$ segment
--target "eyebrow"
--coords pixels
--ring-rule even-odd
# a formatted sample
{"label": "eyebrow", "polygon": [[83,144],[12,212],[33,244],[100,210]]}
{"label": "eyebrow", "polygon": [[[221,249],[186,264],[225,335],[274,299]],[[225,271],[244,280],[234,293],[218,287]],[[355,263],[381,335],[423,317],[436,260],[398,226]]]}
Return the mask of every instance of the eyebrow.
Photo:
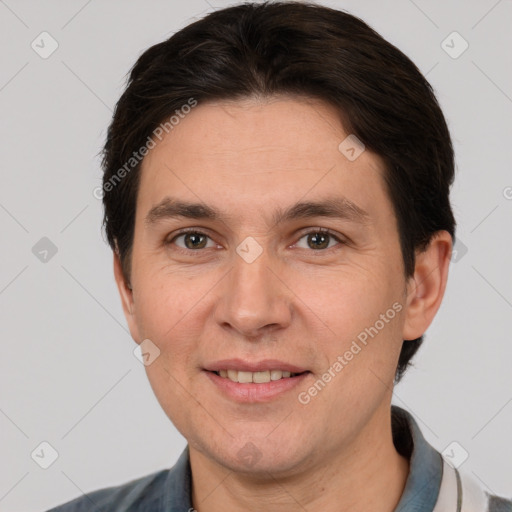
{"label": "eyebrow", "polygon": [[[316,217],[321,217],[341,219],[364,225],[370,223],[370,214],[345,197],[330,197],[319,201],[308,201],[298,202],[286,209],[278,208],[274,211],[272,218],[274,225],[295,220]],[[145,218],[146,225],[150,226],[164,220],[183,218],[214,221],[219,220],[225,222],[234,216],[225,214],[213,207],[200,203],[185,202],[171,197],[166,197],[159,203],[150,209]]]}

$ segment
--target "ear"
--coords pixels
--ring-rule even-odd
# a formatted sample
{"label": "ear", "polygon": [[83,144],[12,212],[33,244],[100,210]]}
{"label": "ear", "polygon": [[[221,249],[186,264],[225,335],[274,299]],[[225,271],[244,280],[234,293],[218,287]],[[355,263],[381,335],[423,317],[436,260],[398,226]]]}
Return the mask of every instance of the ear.
{"label": "ear", "polygon": [[403,333],[403,340],[414,340],[423,335],[433,320],[439,308],[443,298],[447,282],[449,266],[452,249],[452,239],[450,234],[443,230],[435,233],[428,246],[424,251],[416,253],[416,258],[414,275],[408,279],[405,319]]}
{"label": "ear", "polygon": [[140,343],[141,339],[139,335],[138,327],[136,322],[135,307],[133,292],[130,285],[126,281],[122,268],[122,266],[118,252],[114,250],[113,255],[114,259],[113,263],[114,269],[114,275],[120,296],[124,314],[132,337],[136,343]]}

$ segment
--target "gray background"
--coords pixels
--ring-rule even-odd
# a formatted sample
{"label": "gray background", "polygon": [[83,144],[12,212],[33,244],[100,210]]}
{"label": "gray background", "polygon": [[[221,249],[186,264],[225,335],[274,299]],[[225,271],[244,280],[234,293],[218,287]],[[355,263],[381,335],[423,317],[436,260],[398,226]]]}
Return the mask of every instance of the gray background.
{"label": "gray background", "polygon": [[[0,304],[2,347],[0,362],[0,410],[1,446],[0,511],[38,511],[98,488],[120,483],[172,465],[186,444],[159,407],[148,384],[143,366],[133,355],[135,344],[127,331],[112,273],[112,256],[100,232],[101,204],[92,194],[101,181],[98,154],[115,104],[124,86],[125,74],[144,50],[209,11],[235,2],[215,0],[158,1],[0,1],[0,111],[1,168],[0,215],[2,247],[0,254]],[[432,83],[448,121],[456,149],[457,175],[452,197],[461,242],[452,265],[444,303],[409,374],[395,390],[394,402],[413,412],[429,441],[441,451],[455,441],[454,457],[469,456],[460,467],[489,491],[512,496],[512,409],[511,360],[512,276],[509,259],[512,247],[511,98],[512,1],[508,0],[454,1],[399,0],[383,1],[338,0],[324,3],[360,16],[410,57]],[[48,469],[42,469],[30,455],[45,440],[60,454]],[[32,41],[50,50],[51,39],[40,40],[45,30],[60,46],[45,60],[31,48]],[[48,237],[58,250],[44,255],[42,237]],[[470,44],[466,51],[454,59],[464,43],[457,36],[445,39],[455,30]],[[49,461],[50,452],[43,447],[37,462]]]}

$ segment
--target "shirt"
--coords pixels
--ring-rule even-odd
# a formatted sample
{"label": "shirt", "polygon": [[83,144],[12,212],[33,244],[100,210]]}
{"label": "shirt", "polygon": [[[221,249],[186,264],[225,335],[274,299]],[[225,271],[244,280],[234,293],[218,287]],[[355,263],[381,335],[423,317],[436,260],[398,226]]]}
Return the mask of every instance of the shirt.
{"label": "shirt", "polygon": [[[453,467],[426,441],[413,417],[406,410],[392,404],[391,412],[393,441],[398,452],[409,460],[410,468],[403,493],[394,512],[512,512],[512,500],[489,494],[480,488],[472,478]],[[172,468],[159,471],[119,486],[106,488],[95,491],[52,509],[47,512],[194,512],[191,500],[191,486],[192,478],[189,457],[188,444],[176,463]]]}

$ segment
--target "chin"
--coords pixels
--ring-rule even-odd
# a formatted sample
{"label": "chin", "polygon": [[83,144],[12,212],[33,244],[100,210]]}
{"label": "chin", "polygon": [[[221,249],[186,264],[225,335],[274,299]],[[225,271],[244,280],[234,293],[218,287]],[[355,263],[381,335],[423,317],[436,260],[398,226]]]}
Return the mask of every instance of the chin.
{"label": "chin", "polygon": [[274,477],[278,475],[285,476],[296,473],[302,466],[305,471],[309,468],[304,440],[298,440],[294,443],[289,439],[275,439],[271,443],[269,439],[244,436],[244,438],[231,439],[225,443],[203,445],[202,453],[212,460],[233,472],[249,475],[267,480],[270,473]]}

